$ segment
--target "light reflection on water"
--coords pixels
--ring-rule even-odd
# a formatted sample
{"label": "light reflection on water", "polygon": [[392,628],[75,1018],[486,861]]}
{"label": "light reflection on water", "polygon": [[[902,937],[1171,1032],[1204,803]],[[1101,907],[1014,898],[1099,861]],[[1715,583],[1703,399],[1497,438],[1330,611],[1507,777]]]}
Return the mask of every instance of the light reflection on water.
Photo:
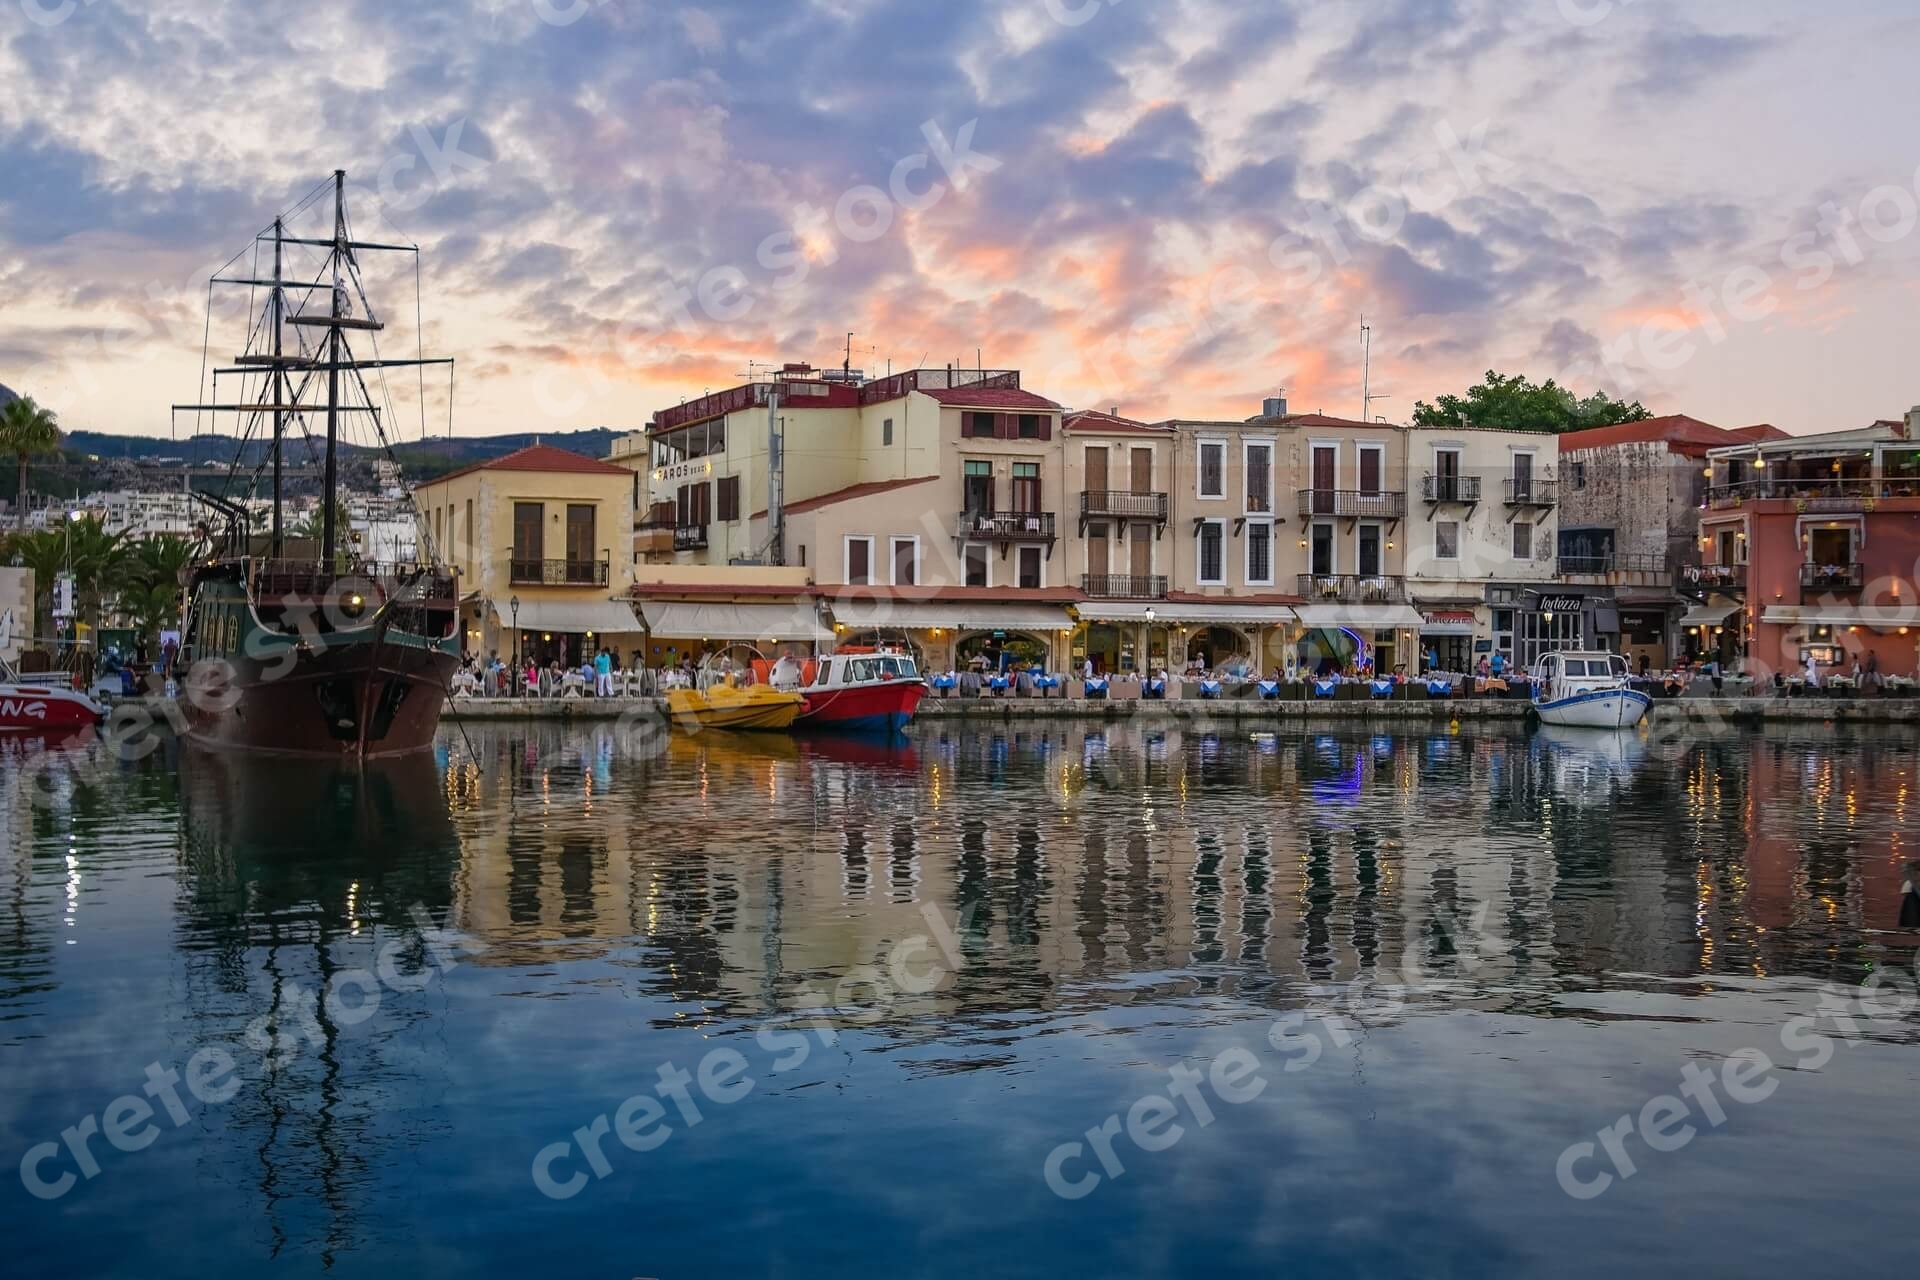
{"label": "light reflection on water", "polygon": [[[0,886],[0,1136],[11,1159],[206,1043],[244,1044],[248,1026],[294,989],[313,990],[400,939],[420,958],[409,910],[453,920],[486,948],[421,993],[389,993],[368,1023],[323,1026],[321,1042],[280,1070],[244,1072],[241,1093],[48,1207],[5,1184],[7,1217],[31,1264],[180,1275],[297,1270],[476,1274],[547,1261],[558,1237],[585,1274],[823,1273],[886,1257],[914,1274],[1422,1269],[1432,1274],[1605,1267],[1613,1244],[1561,1258],[1564,1230],[1701,1249],[1654,1207],[1736,1179],[1763,1155],[1801,1172],[1757,1181],[1707,1261],[1779,1259],[1781,1229],[1866,1165],[1879,1116],[1905,1103],[1915,1060],[1895,1033],[1600,1202],[1576,1207],[1552,1183],[1557,1151],[1663,1089],[1688,1059],[1757,1043],[1825,981],[1856,984],[1872,965],[1910,964],[1914,939],[1896,928],[1916,760],[1911,734],[1801,730],[1669,748],[1635,736],[1312,733],[1057,724],[1001,729],[925,726],[901,745],[724,737],[654,739],[538,726],[444,732],[437,753],[354,777],[317,768],[169,753],[74,786],[11,784]],[[934,992],[901,995],[870,1021],[846,1012],[833,1050],[562,1205],[531,1190],[530,1156],[716,1041],[732,1042],[924,931],[927,906],[967,923],[960,970]],[[1367,976],[1419,982],[1420,994],[1349,1053],[1074,1205],[1052,1198],[1037,1174],[1046,1152],[1153,1085],[1142,1073],[1260,1036],[1275,1013]]]}

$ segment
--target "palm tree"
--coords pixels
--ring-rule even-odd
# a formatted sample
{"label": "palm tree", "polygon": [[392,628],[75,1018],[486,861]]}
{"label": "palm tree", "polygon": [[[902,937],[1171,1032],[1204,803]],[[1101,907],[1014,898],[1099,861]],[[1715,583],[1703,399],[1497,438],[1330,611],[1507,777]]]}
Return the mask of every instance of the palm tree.
{"label": "palm tree", "polygon": [[197,543],[193,539],[173,534],[157,534],[132,544],[122,571],[119,598],[120,606],[142,635],[157,643],[159,631],[179,619],[185,572],[196,556]]}
{"label": "palm tree", "polygon": [[67,551],[64,530],[50,529],[17,534],[10,540],[9,557],[33,572],[35,588],[35,621],[39,624],[50,616],[54,582],[57,575],[66,569]]}
{"label": "palm tree", "polygon": [[29,464],[32,457],[57,451],[61,437],[54,412],[42,408],[30,397],[24,397],[0,407],[0,454],[10,454],[17,460],[18,472],[16,499],[18,505],[17,528],[24,530],[27,510]]}
{"label": "palm tree", "polygon": [[100,616],[105,595],[120,586],[132,555],[127,530],[109,534],[99,517],[85,516],[66,523],[64,540],[67,554],[67,569],[74,575],[77,606],[97,636]]}

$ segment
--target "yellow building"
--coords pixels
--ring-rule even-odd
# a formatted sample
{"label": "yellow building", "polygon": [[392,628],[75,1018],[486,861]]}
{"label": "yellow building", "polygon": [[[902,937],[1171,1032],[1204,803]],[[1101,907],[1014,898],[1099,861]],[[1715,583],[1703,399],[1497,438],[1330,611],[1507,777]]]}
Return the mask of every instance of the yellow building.
{"label": "yellow building", "polygon": [[460,572],[465,650],[472,653],[530,656],[542,663],[555,659],[574,665],[604,646],[617,649],[625,661],[640,645],[641,626],[629,600],[634,576],[631,542],[638,477],[631,470],[539,443],[508,455],[459,470],[414,488],[423,538]]}

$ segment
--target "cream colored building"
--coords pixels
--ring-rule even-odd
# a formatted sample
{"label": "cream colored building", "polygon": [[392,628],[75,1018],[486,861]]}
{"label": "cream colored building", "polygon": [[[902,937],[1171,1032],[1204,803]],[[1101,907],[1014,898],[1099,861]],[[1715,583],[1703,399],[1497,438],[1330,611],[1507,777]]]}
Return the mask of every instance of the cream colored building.
{"label": "cream colored building", "polygon": [[459,571],[465,648],[472,653],[531,656],[543,663],[554,658],[575,665],[602,647],[620,648],[623,659],[639,646],[641,627],[629,600],[635,576],[631,546],[637,478],[630,469],[538,444],[416,486],[414,496],[420,515],[422,544],[432,546]]}
{"label": "cream colored building", "polygon": [[[1017,371],[921,369],[858,385],[820,376],[806,366],[789,366],[777,377],[724,391],[658,413],[648,433],[619,442],[609,461],[646,472],[650,509],[634,532],[645,614],[651,593],[644,582],[655,565],[709,566],[716,598],[747,564],[771,562],[807,569],[839,643],[891,637],[911,641],[931,669],[946,669],[980,656],[993,665],[1018,660],[1059,668],[1073,621],[1066,608],[1078,594],[1061,546],[1069,499],[1062,465],[1060,406],[1021,388]],[[797,641],[788,601],[741,612],[753,603],[742,597],[726,613],[684,614],[675,625],[705,631],[709,645],[723,622],[737,628],[730,640]],[[781,457],[781,526],[773,527],[770,457],[776,447]]]}
{"label": "cream colored building", "polygon": [[1463,428],[1409,428],[1406,434],[1411,503],[1419,515],[1407,525],[1407,576],[1412,599],[1423,615],[1421,651],[1437,655],[1439,669],[1456,673],[1473,668],[1482,654],[1503,653],[1508,664],[1551,647],[1582,647],[1580,613],[1539,608],[1553,596],[1558,538],[1558,438],[1551,433]]}
{"label": "cream colored building", "polygon": [[36,599],[34,571],[26,568],[0,567],[0,615],[12,614],[12,625],[0,647],[0,657],[11,663],[18,661],[23,650],[29,646],[36,634]]}

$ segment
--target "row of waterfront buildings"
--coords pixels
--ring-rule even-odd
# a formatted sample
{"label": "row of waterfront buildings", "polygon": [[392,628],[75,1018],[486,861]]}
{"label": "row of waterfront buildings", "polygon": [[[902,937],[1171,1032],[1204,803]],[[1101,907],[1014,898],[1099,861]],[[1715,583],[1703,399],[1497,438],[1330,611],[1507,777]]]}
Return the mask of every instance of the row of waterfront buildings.
{"label": "row of waterfront buildings", "polygon": [[1072,411],[1022,386],[1017,370],[920,369],[873,380],[791,364],[781,372],[665,409],[601,460],[538,445],[419,486],[423,535],[462,571],[469,648],[570,659],[605,646],[661,667],[730,641],[825,647],[878,637],[911,643],[933,669],[1016,660],[1121,672],[1199,665],[1267,671],[1363,665],[1464,671],[1495,652],[1526,666],[1556,648],[1612,649],[1656,669],[1707,657],[1764,671],[1818,663],[1830,669],[1870,654],[1886,674],[1914,671],[1920,619],[1907,618],[1920,551],[1920,412],[1855,430],[1795,438],[1766,425],[1726,431],[1681,415],[1569,434],[1395,425],[1292,411],[1278,398],[1244,420],[1137,421],[1113,409]]}

